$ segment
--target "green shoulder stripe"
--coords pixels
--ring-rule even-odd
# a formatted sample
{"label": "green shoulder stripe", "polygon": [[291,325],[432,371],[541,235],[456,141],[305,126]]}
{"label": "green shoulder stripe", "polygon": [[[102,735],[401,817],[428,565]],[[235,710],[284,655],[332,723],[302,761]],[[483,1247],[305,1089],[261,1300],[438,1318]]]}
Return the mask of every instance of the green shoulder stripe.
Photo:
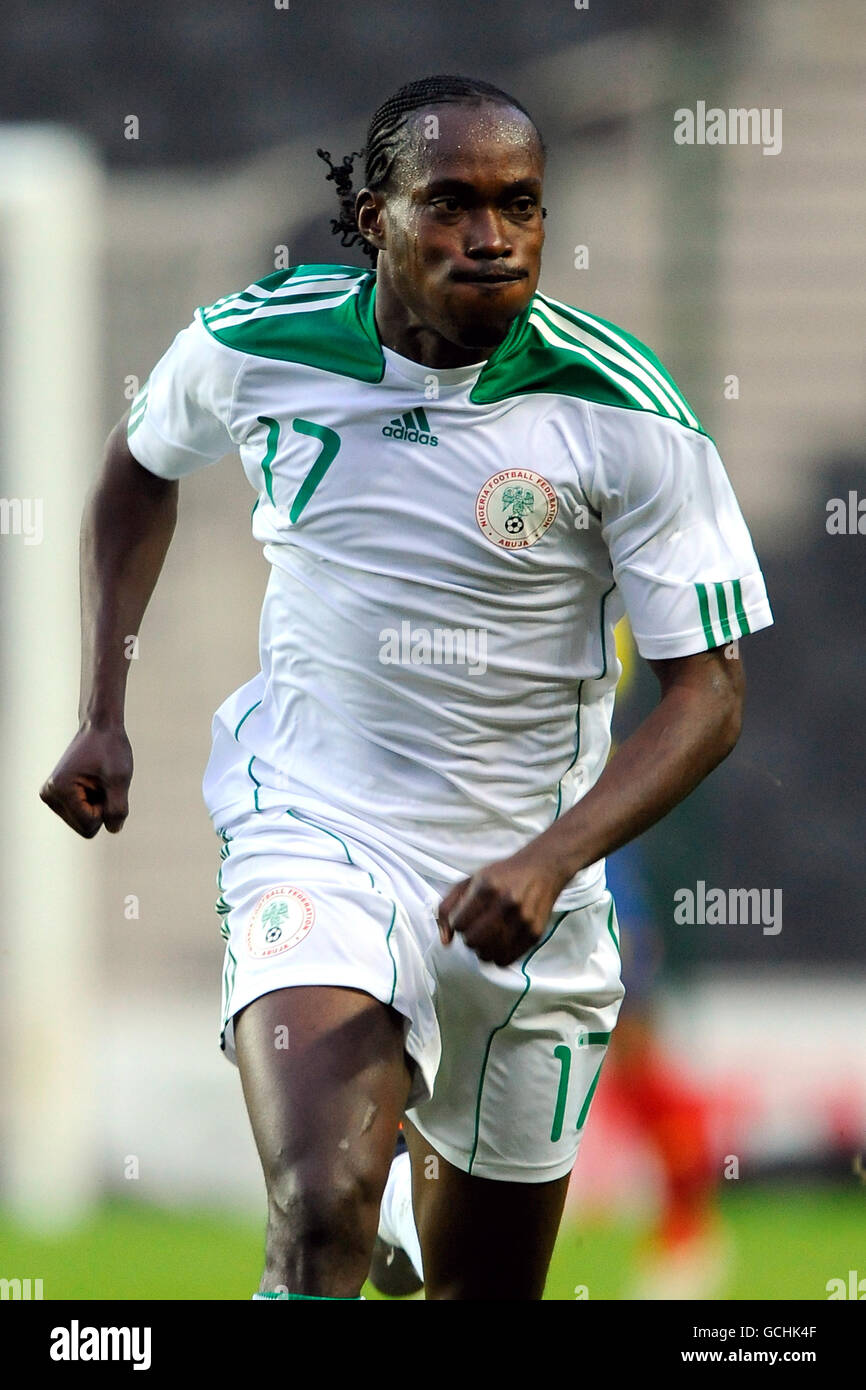
{"label": "green shoulder stripe", "polygon": [[491,356],[470,395],[478,403],[497,401],[513,395],[537,392],[568,395],[594,402],[650,412],[706,434],[698,418],[657,356],[641,341],[614,324],[537,292],[529,306],[513,325],[507,337]]}
{"label": "green shoulder stripe", "polygon": [[216,339],[228,347],[262,358],[300,363],[362,381],[379,382],[384,372],[384,359],[374,321],[374,273],[356,267],[327,264],[305,264],[271,274],[238,293],[223,298],[197,310],[203,324]]}
{"label": "green shoulder stripe", "polygon": [[[544,392],[653,413],[705,434],[700,421],[661,362],[647,346],[621,327],[538,292],[483,367],[469,398],[482,405],[518,395]],[[224,345],[261,358],[300,363],[361,381],[378,383],[385,373],[384,356],[374,320],[376,273],[351,266],[326,263],[300,265],[274,273],[197,311],[203,324]]]}

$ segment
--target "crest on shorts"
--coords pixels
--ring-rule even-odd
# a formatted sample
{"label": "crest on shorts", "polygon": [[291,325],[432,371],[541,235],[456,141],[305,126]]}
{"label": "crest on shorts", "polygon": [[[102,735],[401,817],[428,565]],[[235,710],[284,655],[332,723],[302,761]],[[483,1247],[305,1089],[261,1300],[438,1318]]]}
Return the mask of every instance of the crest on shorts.
{"label": "crest on shorts", "polygon": [[509,549],[525,548],[536,543],[555,520],[558,504],[554,489],[544,477],[530,470],[510,469],[494,475],[485,482],[476,499],[476,521],[486,538],[502,548]]}
{"label": "crest on shorts", "polygon": [[259,899],[251,915],[246,934],[246,943],[249,954],[256,958],[268,958],[285,952],[298,945],[311,930],[315,917],[313,903],[307,895],[293,886],[282,885],[271,889]]}

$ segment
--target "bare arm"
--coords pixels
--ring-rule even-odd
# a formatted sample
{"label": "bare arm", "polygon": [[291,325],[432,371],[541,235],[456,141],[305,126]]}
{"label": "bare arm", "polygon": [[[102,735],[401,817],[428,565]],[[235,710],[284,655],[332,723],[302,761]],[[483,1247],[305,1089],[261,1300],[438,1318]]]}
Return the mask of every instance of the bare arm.
{"label": "bare arm", "polygon": [[124,704],[129,665],[125,639],[137,633],[167,553],[176,523],[178,483],[161,479],[140,465],[127,448],[125,416],[108,437],[101,475],[87,497],[81,525],[80,565],[82,650],[78,732],[40,791],[41,799],[79,833],[90,839],[103,824],[111,833],[120,830],[128,813],[128,791],[132,773],[132,755],[124,727]]}
{"label": "bare arm", "polygon": [[613,756],[596,784],[578,804],[540,837],[558,864],[565,884],[580,869],[619,848],[658,821],[680,802],[733,750],[740,733],[744,692],[742,660],[725,658],[722,648],[688,657],[650,663],[661,685],[660,703]]}
{"label": "bare arm", "polygon": [[740,732],[744,691],[742,661],[726,658],[722,648],[675,660],[650,662],[662,688],[659,704],[613,756],[595,786],[572,809],[518,853],[486,867],[451,890],[439,906],[440,934],[446,943],[457,930],[482,959],[505,965],[516,959],[540,939],[557,896],[576,872],[628,842],[660,819],[694,789],[734,748]]}

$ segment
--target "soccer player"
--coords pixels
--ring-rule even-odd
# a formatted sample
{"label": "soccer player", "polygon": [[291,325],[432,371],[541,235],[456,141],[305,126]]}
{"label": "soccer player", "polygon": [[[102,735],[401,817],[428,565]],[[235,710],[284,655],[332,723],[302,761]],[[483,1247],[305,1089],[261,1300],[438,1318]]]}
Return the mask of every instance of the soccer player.
{"label": "soccer player", "polygon": [[[739,732],[744,679],[734,640],[772,621],[754,549],[714,444],[657,358],[629,333],[539,292],[545,147],[520,102],[484,82],[444,76],[406,85],[373,114],[364,154],[364,187],[352,193],[352,158],[335,168],[343,243],[358,239],[375,266],[295,265],[195,312],[114,432],[83,522],[83,676],[79,731],[43,789],[42,798],[83,836],[123,826],[132,761],[123,725],[124,635],[137,630],[172,536],[179,479],[236,449],[257,497],[252,527],[271,565],[260,628],[261,670],[217,710],[203,794],[223,844],[219,902],[226,939],[222,1047],[237,1064],[267,1186],[269,1219],[260,1298],[357,1300],[370,1263],[398,1125],[404,1113],[427,1298],[539,1300],[582,1131],[622,996],[616,914],[604,877],[604,855],[656,822],[732,750]],[[606,766],[617,673],[612,628],[625,610],[661,688],[658,706]],[[408,1209],[388,1187],[389,1221]]]}

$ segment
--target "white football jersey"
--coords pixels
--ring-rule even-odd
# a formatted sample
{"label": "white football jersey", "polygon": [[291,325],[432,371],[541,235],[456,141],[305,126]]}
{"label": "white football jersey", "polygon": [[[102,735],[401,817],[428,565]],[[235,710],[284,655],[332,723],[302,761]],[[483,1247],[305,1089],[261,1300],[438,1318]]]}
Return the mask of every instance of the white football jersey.
{"label": "white football jersey", "polygon": [[[244,812],[282,804],[396,849],[426,878],[447,884],[519,849],[572,807],[595,784],[607,761],[618,664],[612,630],[625,611],[644,658],[675,658],[723,645],[773,622],[758,561],[716,447],[655,355],[622,329],[538,292],[488,361],[449,370],[428,368],[382,347],[374,321],[376,273],[337,265],[303,265],[277,273],[196,313],[155,367],[129,412],[129,448],[141,464],[164,478],[178,478],[237,450],[257,498],[251,523],[272,567],[259,629],[261,672],[223,702],[214,719],[214,748],[204,781],[205,801],[218,829]],[[580,871],[558,900],[559,909],[598,898],[604,882],[602,861]]]}

